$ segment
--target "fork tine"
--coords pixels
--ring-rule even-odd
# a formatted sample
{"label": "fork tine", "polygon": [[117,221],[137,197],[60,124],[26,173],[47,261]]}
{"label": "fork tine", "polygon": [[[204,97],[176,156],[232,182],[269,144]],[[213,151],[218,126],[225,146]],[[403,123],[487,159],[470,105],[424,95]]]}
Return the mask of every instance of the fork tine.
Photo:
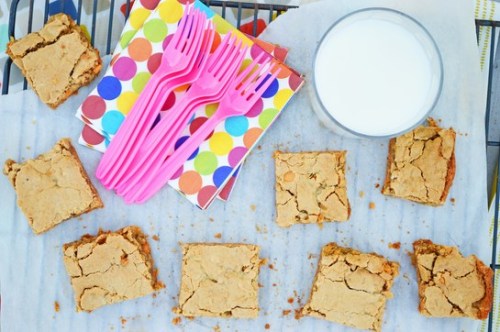
{"label": "fork tine", "polygon": [[204,67],[208,59],[210,50],[212,46],[214,38],[215,38],[215,31],[212,22],[207,20],[206,29],[203,30],[203,42],[199,51],[199,53],[196,61],[197,65],[197,67]]}
{"label": "fork tine", "polygon": [[260,97],[274,81],[279,74],[282,68],[278,68],[273,74],[269,76],[273,69],[277,67],[278,66],[274,63],[267,69],[251,87],[246,90],[247,91],[251,90],[250,91],[250,95],[248,99],[252,98],[252,94]]}
{"label": "fork tine", "polygon": [[228,66],[219,72],[220,75],[218,75],[221,80],[225,77],[230,77],[234,78],[238,71],[247,52],[248,48],[249,47],[245,47],[242,49],[240,49],[235,55],[233,60],[232,58]]}
{"label": "fork tine", "polygon": [[240,58],[242,52],[241,44],[242,46],[242,41],[240,40],[235,36],[236,45],[233,43],[228,51],[227,57],[220,60],[218,65],[214,69],[215,76],[219,78],[223,76],[226,72],[235,66],[241,66],[241,61],[237,62],[237,59]]}
{"label": "fork tine", "polygon": [[169,44],[169,45],[173,45],[171,47],[177,48],[177,46],[180,40],[182,40],[186,31],[188,26],[190,26],[190,23],[192,19],[192,15],[189,15],[186,11],[184,15],[181,19],[181,20],[173,37]]}
{"label": "fork tine", "polygon": [[185,46],[187,40],[191,34],[191,31],[196,28],[197,21],[196,12],[192,12],[187,16],[188,18],[188,22],[186,22],[186,26],[184,28],[177,44],[176,45],[176,49],[178,49],[183,50]]}
{"label": "fork tine", "polygon": [[264,61],[259,67],[255,60],[255,64],[254,68],[258,66],[258,70],[253,70],[250,75],[246,75],[249,77],[243,77],[242,80],[243,82],[243,78],[245,78],[244,82],[241,83],[241,87],[237,90],[245,91],[248,87],[254,81],[257,76],[261,76],[262,71],[267,65],[271,61],[270,58]]}
{"label": "fork tine", "polygon": [[190,56],[199,50],[204,37],[204,14],[200,13],[201,12],[196,12],[195,23],[194,27],[191,29],[189,38],[186,47],[182,52]]}
{"label": "fork tine", "polygon": [[239,73],[234,82],[234,86],[236,87],[240,85],[247,76],[259,65],[259,62],[265,53],[262,52],[246,67]]}
{"label": "fork tine", "polygon": [[214,63],[214,64],[211,69],[208,70],[211,72],[218,72],[220,67],[227,62],[226,62],[228,57],[232,55],[232,50],[237,39],[235,35],[231,32],[230,34],[230,38],[229,38],[224,46],[223,51],[219,55]]}
{"label": "fork tine", "polygon": [[230,34],[226,34],[224,38],[213,53],[210,56],[208,60],[207,67],[207,71],[211,72],[212,68],[216,65],[220,58],[222,53],[224,52],[227,47],[229,39],[231,38],[231,34],[229,33]]}

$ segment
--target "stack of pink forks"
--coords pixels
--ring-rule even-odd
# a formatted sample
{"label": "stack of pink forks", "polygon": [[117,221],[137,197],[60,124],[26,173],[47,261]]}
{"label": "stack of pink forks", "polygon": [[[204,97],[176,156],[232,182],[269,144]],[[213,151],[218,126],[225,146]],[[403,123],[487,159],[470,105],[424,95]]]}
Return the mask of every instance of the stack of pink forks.
{"label": "stack of pink forks", "polygon": [[[151,78],[141,94],[118,132],[111,142],[96,171],[97,178],[109,189],[113,189],[129,203],[143,203],[161,189],[214,129],[220,123],[229,117],[243,115],[250,111],[279,73],[279,69],[267,59],[263,61],[263,53],[243,70],[239,71],[248,50],[234,34],[227,34],[215,51],[210,54],[215,34],[213,25],[201,11],[188,8],[173,37],[165,49],[160,66]],[[202,106],[213,103],[221,103],[213,116],[205,123],[175,151],[173,147],[197,109]],[[171,92],[178,87],[190,84],[190,86],[183,98],[152,128],[162,106]]]}

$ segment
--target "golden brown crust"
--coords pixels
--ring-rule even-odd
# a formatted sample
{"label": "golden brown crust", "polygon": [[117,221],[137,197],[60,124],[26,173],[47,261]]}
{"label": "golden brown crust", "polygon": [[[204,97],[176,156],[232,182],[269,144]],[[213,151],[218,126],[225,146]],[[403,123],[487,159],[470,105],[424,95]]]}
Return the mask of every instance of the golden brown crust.
{"label": "golden brown crust", "polygon": [[99,208],[103,208],[104,205],[95,187],[88,176],[87,172],[86,172],[76,151],[69,138],[62,138],[59,142],[65,146],[78,163],[79,169],[80,169],[80,173],[85,180],[93,194],[93,202],[89,208],[86,212]]}
{"label": "golden brown crust", "polygon": [[76,93],[80,87],[87,85],[98,75],[102,67],[102,62],[98,50],[93,48],[82,29],[68,16],[68,15],[60,13],[50,17],[47,23],[40,31],[31,33],[18,40],[12,40],[8,43],[6,52],[13,61],[20,69],[33,89],[44,103],[54,109],[72,95]]}
{"label": "golden brown crust", "polygon": [[434,317],[467,317],[477,319],[486,319],[492,307],[493,295],[492,283],[493,279],[493,271],[475,256],[463,257],[456,247],[434,244],[431,240],[421,239],[413,243],[414,252],[411,256],[412,262],[416,269],[420,302],[419,303],[419,311],[424,315]]}
{"label": "golden brown crust", "polygon": [[80,160],[76,151],[68,138],[63,138],[57,142],[51,150],[34,158],[22,163],[18,163],[10,159],[5,162],[3,172],[8,178],[16,192],[18,205],[28,220],[31,227],[37,235],[49,230],[65,220],[78,216],[104,206],[97,191],[91,182]]}
{"label": "golden brown crust", "polygon": [[408,133],[392,139],[389,141],[385,181],[381,190],[383,194],[410,200],[420,203],[435,206],[444,205],[454,179],[456,171],[455,148],[456,133],[452,128],[446,129],[440,128],[433,119],[429,117],[427,126],[420,126]]}
{"label": "golden brown crust", "polygon": [[275,182],[276,190],[276,220],[279,226],[288,227],[294,224],[304,224],[337,221],[346,221],[350,218],[351,209],[347,193],[347,184],[345,175],[346,161],[346,151],[330,151],[290,153],[274,151],[276,178]]}
{"label": "golden brown crust", "polygon": [[[380,331],[381,329],[386,300],[392,297],[391,289],[393,282],[399,271],[399,264],[395,262],[390,262],[382,256],[375,253],[364,253],[354,249],[341,247],[334,243],[329,243],[323,247],[308,302],[302,310],[302,314],[328,320],[348,326],[375,331]],[[332,302],[332,298],[339,298],[340,303]]]}
{"label": "golden brown crust", "polygon": [[[81,239],[63,245],[64,261],[67,271],[71,278],[71,282],[75,292],[75,299],[78,311],[86,311],[90,312],[104,305],[115,303],[147,295],[159,289],[164,288],[164,284],[157,280],[157,274],[147,237],[138,226],[128,226],[114,232],[99,230],[97,235],[84,235]],[[93,295],[88,293],[94,290]]]}
{"label": "golden brown crust", "polygon": [[262,261],[259,257],[259,247],[255,245],[232,243],[188,243],[182,245],[183,256],[181,274],[181,283],[179,293],[179,305],[175,312],[188,317],[201,316],[229,318],[256,318],[259,312],[258,299],[258,279],[259,271]]}

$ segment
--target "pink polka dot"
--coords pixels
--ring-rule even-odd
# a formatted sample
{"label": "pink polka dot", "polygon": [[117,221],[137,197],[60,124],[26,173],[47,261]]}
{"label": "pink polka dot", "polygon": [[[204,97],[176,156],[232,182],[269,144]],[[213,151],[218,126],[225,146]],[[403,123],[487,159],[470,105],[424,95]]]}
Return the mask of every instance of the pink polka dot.
{"label": "pink polka dot", "polygon": [[140,0],[140,2],[143,6],[144,7],[149,10],[153,10],[157,7],[159,0]]}
{"label": "pink polka dot", "polygon": [[229,164],[232,168],[236,168],[238,164],[241,160],[246,154],[248,152],[247,148],[243,147],[236,147],[230,152],[228,158]]}
{"label": "pink polka dot", "polygon": [[252,59],[255,59],[259,54],[263,53],[267,54],[261,58],[258,63],[262,63],[266,60],[272,57],[271,56],[271,55],[263,50],[262,48],[255,43],[252,46],[250,51]]}
{"label": "pink polka dot", "polygon": [[162,47],[164,51],[167,47],[170,41],[173,37],[173,34],[169,35],[164,39],[164,40],[162,44]]}
{"label": "pink polka dot", "polygon": [[201,189],[197,196],[198,203],[201,208],[206,208],[213,200],[215,196],[217,189],[215,186],[206,186],[202,188]]}
{"label": "pink polka dot", "polygon": [[127,81],[133,78],[135,75],[137,71],[137,66],[136,64],[131,58],[127,57],[122,57],[116,61],[112,68],[113,70],[114,75],[121,81]]}
{"label": "pink polka dot", "polygon": [[82,109],[83,115],[89,119],[96,119],[100,118],[104,114],[106,107],[105,101],[101,97],[94,95],[87,97],[83,104],[82,105]]}
{"label": "pink polka dot", "polygon": [[263,102],[261,98],[260,97],[251,109],[246,115],[248,117],[254,117],[259,116],[263,109]]}
{"label": "pink polka dot", "polygon": [[178,2],[185,5],[189,3],[193,3],[195,1],[193,0],[178,0]]}
{"label": "pink polka dot", "polygon": [[183,166],[181,166],[174,174],[171,179],[172,180],[178,179],[182,174],[183,172]]}
{"label": "pink polka dot", "polygon": [[171,92],[168,97],[162,108],[162,111],[166,111],[170,109],[175,104],[176,98],[175,93],[173,92]]}
{"label": "pink polka dot", "polygon": [[284,48],[280,47],[276,47],[274,51],[274,56],[281,61],[284,62],[288,53],[288,50]]}
{"label": "pink polka dot", "polygon": [[104,141],[104,137],[101,135],[96,131],[89,126],[85,125],[82,131],[82,137],[85,142],[86,143],[90,145],[98,145]]}
{"label": "pink polka dot", "polygon": [[157,54],[153,54],[148,60],[147,65],[148,71],[152,74],[156,71],[159,66],[161,62],[162,57],[162,53],[155,53]]}

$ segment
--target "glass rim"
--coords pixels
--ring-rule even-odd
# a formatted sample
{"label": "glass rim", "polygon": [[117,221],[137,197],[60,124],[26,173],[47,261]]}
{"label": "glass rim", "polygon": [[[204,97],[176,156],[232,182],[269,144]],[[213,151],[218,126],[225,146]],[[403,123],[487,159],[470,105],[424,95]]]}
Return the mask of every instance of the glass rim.
{"label": "glass rim", "polygon": [[[391,8],[381,7],[368,7],[353,11],[341,17],[332,24],[324,34],[320,40],[314,54],[313,67],[313,76],[312,83],[315,96],[320,106],[321,110],[324,114],[329,119],[337,126],[349,133],[358,137],[365,138],[391,138],[405,133],[413,129],[423,122],[428,117],[435,107],[439,99],[442,92],[444,77],[444,69],[441,52],[435,40],[426,28],[419,21],[407,14]],[[415,24],[424,34],[430,42],[431,46],[437,55],[439,72],[439,82],[432,103],[429,108],[422,117],[412,125],[395,133],[380,135],[372,135],[361,133],[347,127],[334,118],[324,105],[319,95],[316,82],[315,72],[318,55],[320,49],[327,36],[342,22],[351,17],[369,11],[379,11],[394,14],[410,21]]]}

